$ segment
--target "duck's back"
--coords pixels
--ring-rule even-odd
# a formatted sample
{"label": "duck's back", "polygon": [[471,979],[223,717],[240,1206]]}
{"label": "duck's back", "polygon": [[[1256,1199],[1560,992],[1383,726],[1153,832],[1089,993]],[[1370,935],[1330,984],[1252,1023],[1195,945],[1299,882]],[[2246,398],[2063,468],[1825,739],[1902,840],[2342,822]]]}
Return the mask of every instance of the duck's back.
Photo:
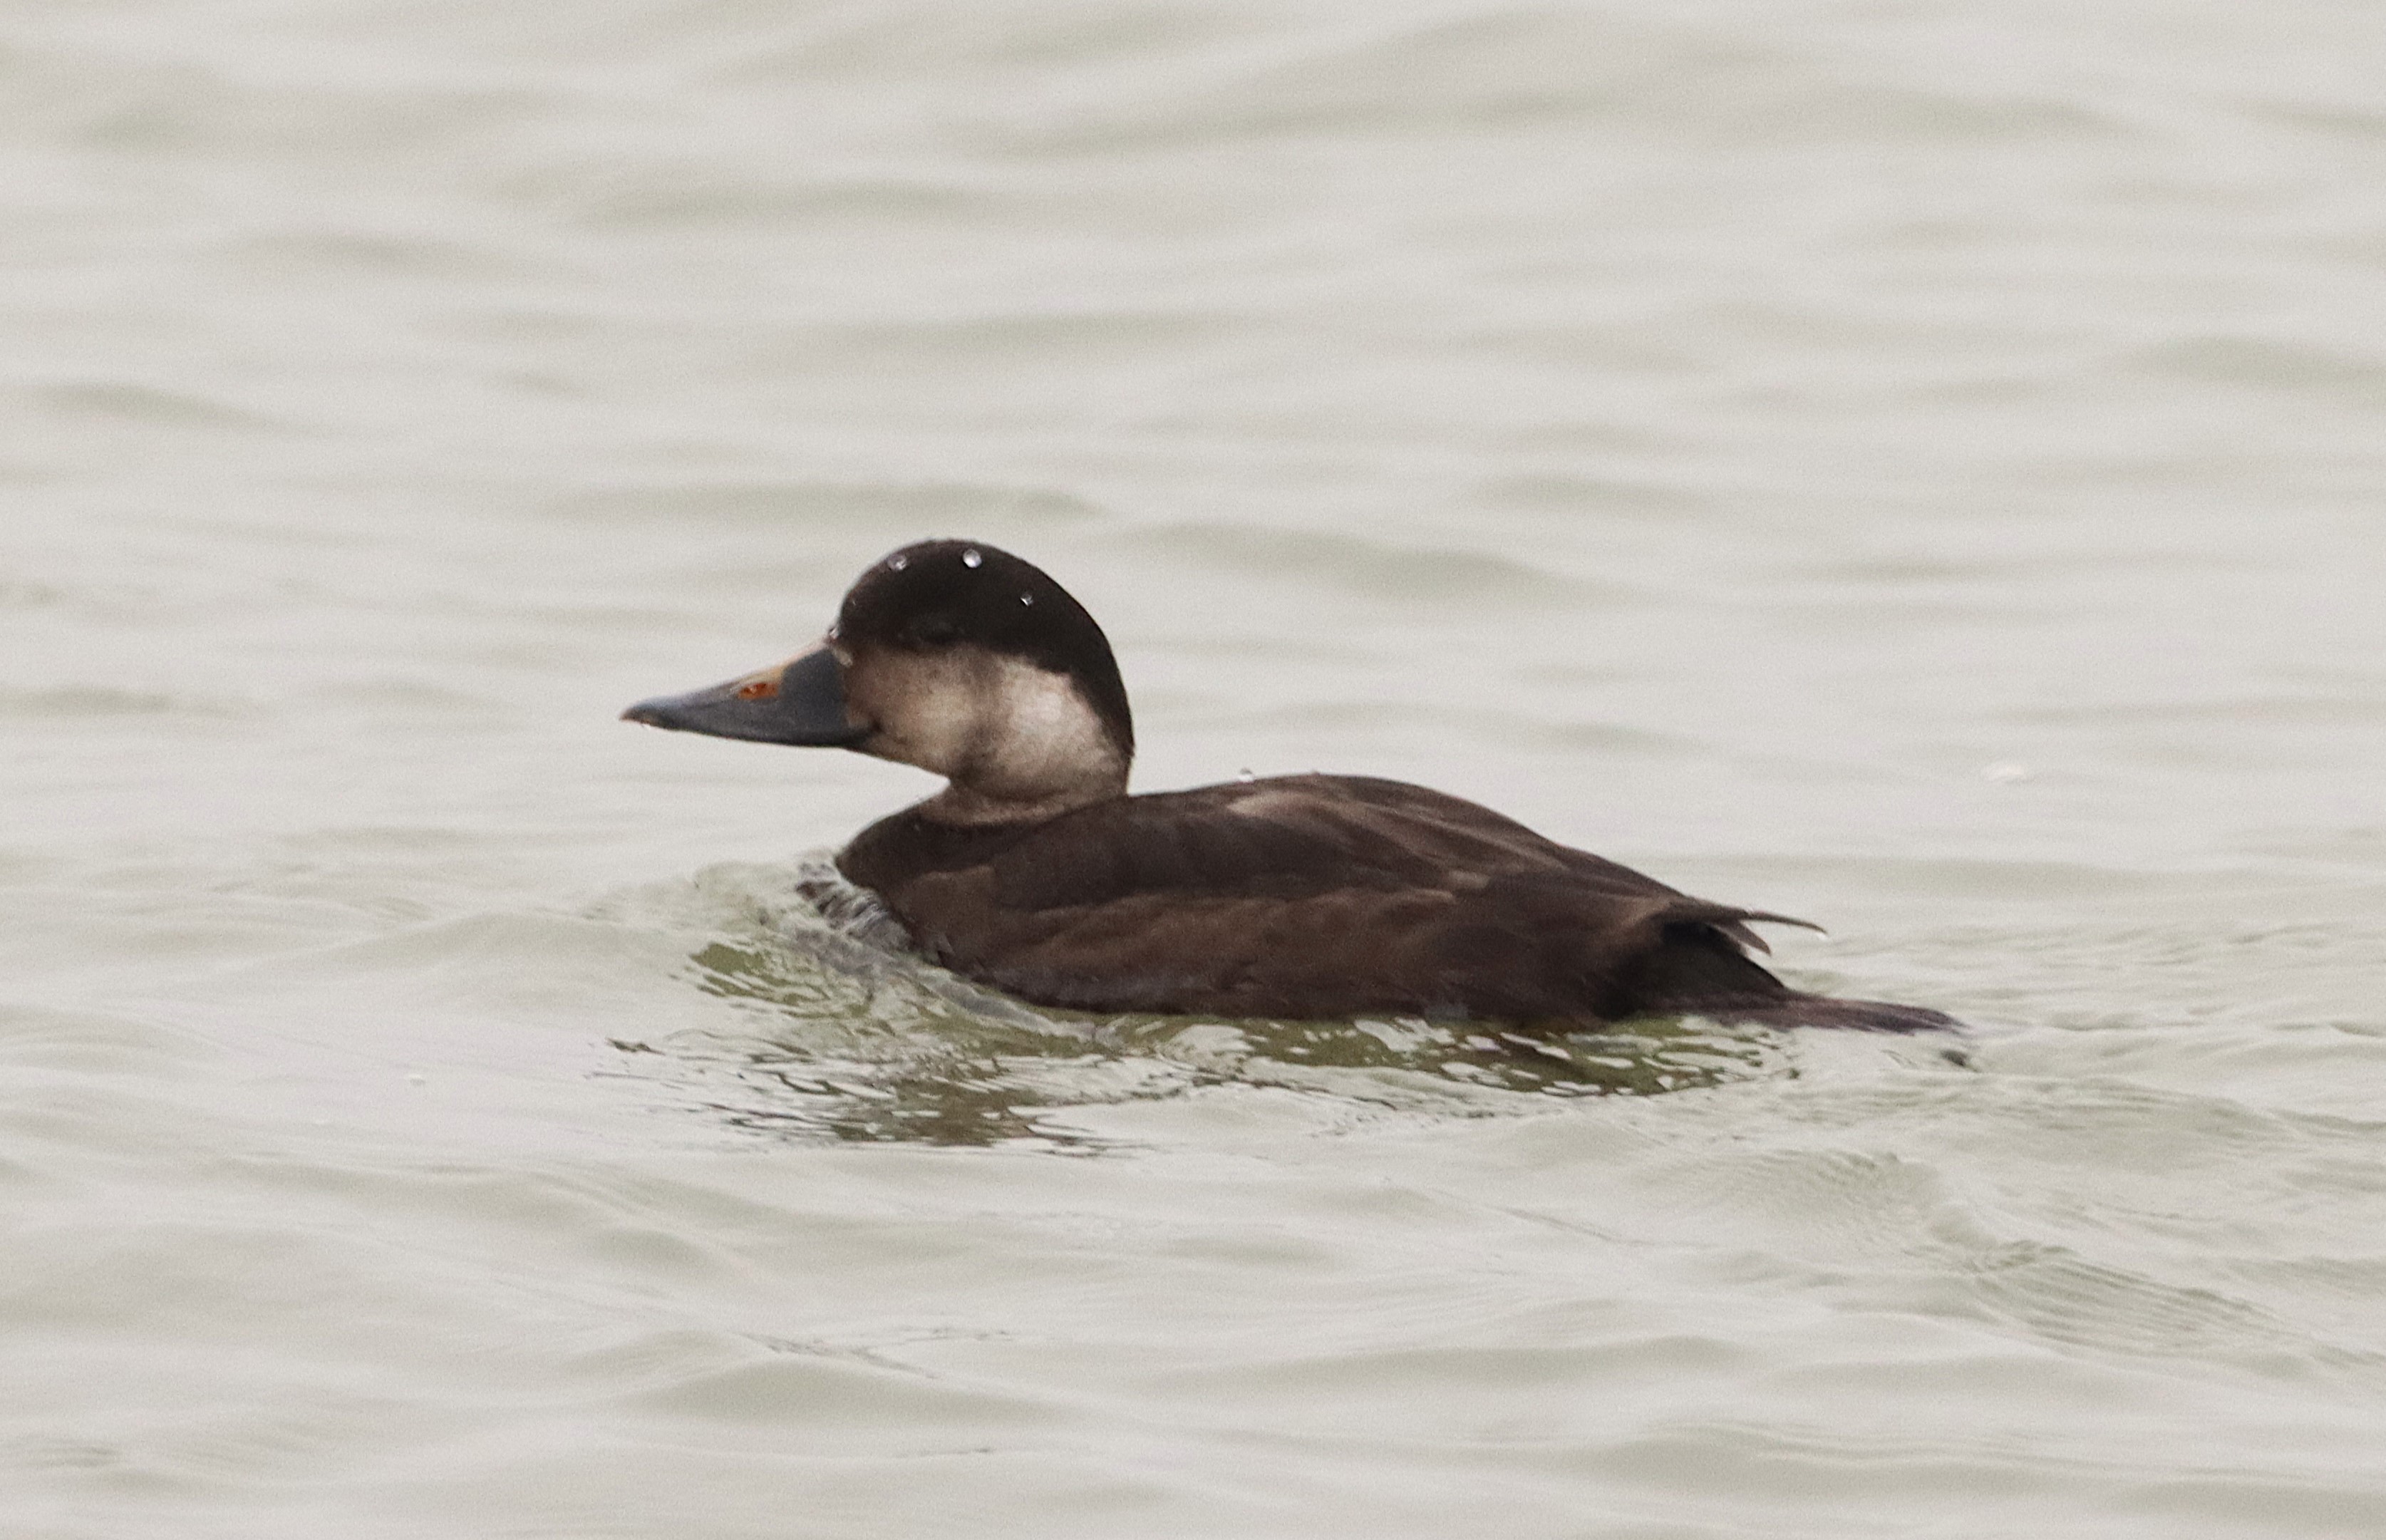
{"label": "duck's back", "polygon": [[[1308,775],[1113,799],[1030,825],[955,827],[907,810],[866,829],[838,858],[847,878],[879,894],[932,958],[965,975],[1038,1003],[1072,1008],[1314,1018],[1375,1013],[1466,1017],[1516,1022],[1605,1020],[1689,1011],[1765,1018],[1800,1005],[1855,1008],[1796,994],[1747,957],[1750,920],[1780,918],[1698,900],[1614,863],[1554,843],[1483,807],[1417,786],[1373,778]],[[1916,1011],[1912,1019],[1847,1020],[1842,1024],[1910,1028],[1945,1020]]]}

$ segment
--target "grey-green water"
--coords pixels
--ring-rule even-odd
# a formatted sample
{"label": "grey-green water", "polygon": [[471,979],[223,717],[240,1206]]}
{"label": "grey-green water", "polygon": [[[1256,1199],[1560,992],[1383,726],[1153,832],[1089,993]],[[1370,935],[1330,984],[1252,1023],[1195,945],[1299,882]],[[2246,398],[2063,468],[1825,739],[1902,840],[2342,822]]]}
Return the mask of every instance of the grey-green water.
{"label": "grey-green water", "polygon": [[[2386,1533],[2386,17],[2363,3],[1179,4],[19,0],[0,25],[0,1534],[19,1537],[828,1536],[2363,1536]],[[984,537],[1044,563],[1108,624],[1138,707],[1144,789],[1312,768],[1403,776],[1476,797],[1699,893],[1816,918],[1778,959],[1801,984],[1942,1006],[1978,1025],[1964,1045],[1650,1025],[1537,1054],[1424,1026],[1080,1019],[1017,1008],[918,968],[804,896],[809,862],[929,783],[874,761],[637,732],[619,707],[786,655],[871,557],[938,532]]]}

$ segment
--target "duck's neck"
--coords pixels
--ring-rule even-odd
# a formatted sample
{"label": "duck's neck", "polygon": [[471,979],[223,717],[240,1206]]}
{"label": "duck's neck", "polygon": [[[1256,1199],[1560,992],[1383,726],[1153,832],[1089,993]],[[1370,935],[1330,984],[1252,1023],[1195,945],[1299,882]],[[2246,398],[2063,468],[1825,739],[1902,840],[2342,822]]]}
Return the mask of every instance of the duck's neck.
{"label": "duck's neck", "polygon": [[1120,773],[1033,796],[1005,796],[959,783],[950,783],[940,793],[917,806],[916,812],[934,821],[951,825],[980,826],[1042,822],[1084,807],[1126,796],[1126,778],[1123,770]]}

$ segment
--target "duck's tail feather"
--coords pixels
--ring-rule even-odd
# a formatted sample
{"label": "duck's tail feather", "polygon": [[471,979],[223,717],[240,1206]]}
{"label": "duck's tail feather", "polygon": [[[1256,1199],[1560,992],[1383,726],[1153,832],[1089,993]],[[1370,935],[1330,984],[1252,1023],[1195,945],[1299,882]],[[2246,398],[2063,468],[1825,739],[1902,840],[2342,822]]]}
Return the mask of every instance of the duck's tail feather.
{"label": "duck's tail feather", "polygon": [[1828,934],[1823,926],[1799,918],[1765,911],[1721,908],[1709,921],[1743,946],[1770,955],[1771,945],[1756,932],[1749,927],[1753,923],[1777,923],[1802,928],[1819,934]]}
{"label": "duck's tail feather", "polygon": [[1962,1024],[1948,1015],[1928,1008],[1817,995],[1790,988],[1748,954],[1766,949],[1749,923],[1782,923],[1822,929],[1792,917],[1677,898],[1651,907],[1640,920],[1642,945],[1611,977],[1599,1010],[1611,1020],[1640,1016],[1703,1016],[1718,1020],[1779,1026],[1810,1026],[1900,1033],[1956,1029]]}

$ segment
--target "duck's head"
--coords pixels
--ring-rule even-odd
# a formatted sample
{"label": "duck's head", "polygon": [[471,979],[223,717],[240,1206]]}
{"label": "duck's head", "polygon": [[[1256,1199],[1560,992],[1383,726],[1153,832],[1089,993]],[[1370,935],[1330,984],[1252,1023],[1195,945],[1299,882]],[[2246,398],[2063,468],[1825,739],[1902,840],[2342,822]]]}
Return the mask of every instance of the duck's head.
{"label": "duck's head", "polygon": [[877,562],[852,585],[822,645],[787,661],[700,691],[642,701],[624,711],[624,719],[674,730],[797,745],[842,747],[932,770],[951,783],[926,810],[951,822],[1032,820],[1124,794],[1135,743],[1128,703],[1113,655],[1099,624],[1068,593],[1035,565],[982,543],[939,539],[910,545]]}

